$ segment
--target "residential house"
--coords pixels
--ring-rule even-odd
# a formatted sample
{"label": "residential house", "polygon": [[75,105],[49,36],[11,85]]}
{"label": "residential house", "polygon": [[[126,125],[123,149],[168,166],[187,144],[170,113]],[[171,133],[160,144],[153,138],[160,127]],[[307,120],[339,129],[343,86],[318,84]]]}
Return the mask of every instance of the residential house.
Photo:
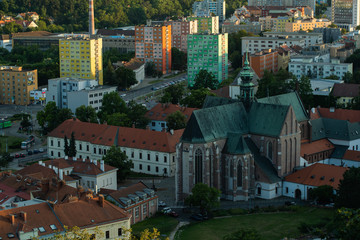
{"label": "residential house", "polygon": [[12,41],[9,34],[0,34],[0,48],[3,48],[9,51],[10,53],[12,49]]}
{"label": "residential house", "polygon": [[354,98],[359,96],[359,90],[360,84],[347,84],[343,83],[341,84],[334,84],[333,91],[332,89],[331,95],[337,98],[337,104],[342,105],[340,106],[347,107],[350,103],[350,106]]}
{"label": "residential house", "polygon": [[158,197],[153,189],[148,188],[142,181],[127,187],[123,187],[118,190],[101,189],[100,193],[105,195],[105,198],[119,207],[123,209],[127,212],[131,214],[132,218],[131,220],[131,224],[135,224],[152,216],[157,212],[158,208]]}
{"label": "residential house", "polygon": [[77,153],[75,158],[96,160],[100,160],[112,146],[120,147],[130,160],[131,159],[134,165],[132,171],[162,176],[174,176],[175,172],[175,164],[176,151],[175,147],[181,136],[183,130],[176,130],[173,132],[158,132],[149,130],[114,126],[84,122],[74,119],[70,119],[65,121],[52,131],[48,135],[47,141],[48,145],[48,154],[50,158],[55,158],[64,157],[64,136],[70,136],[74,132]]}
{"label": "residential house", "polygon": [[180,111],[186,117],[186,121],[188,121],[193,111],[197,109],[198,108],[190,108],[184,107],[174,104],[165,104],[159,103],[157,104],[144,115],[150,120],[149,126],[152,131],[160,131],[167,130],[167,123],[166,118],[171,114],[177,112],[175,111]]}
{"label": "residential house", "polygon": [[33,21],[35,21],[35,22],[39,20],[39,15],[35,12],[28,12],[24,13],[20,13],[15,17],[18,18],[25,20],[27,16],[28,17]]}
{"label": "residential house", "polygon": [[300,166],[306,166],[313,163],[319,162],[330,157],[335,148],[335,147],[328,139],[324,138],[316,141],[308,142],[303,141],[301,145],[301,153],[300,153],[302,165]]}

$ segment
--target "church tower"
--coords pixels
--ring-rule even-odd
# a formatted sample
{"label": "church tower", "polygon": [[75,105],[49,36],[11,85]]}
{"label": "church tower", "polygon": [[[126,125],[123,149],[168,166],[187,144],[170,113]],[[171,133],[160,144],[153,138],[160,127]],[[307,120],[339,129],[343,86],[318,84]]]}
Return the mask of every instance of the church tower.
{"label": "church tower", "polygon": [[241,82],[240,87],[240,99],[243,103],[247,111],[250,109],[251,105],[254,100],[254,85],[252,82],[252,80],[254,76],[254,74],[250,66],[250,64],[248,60],[248,52],[246,52],[244,64],[243,68],[240,73]]}

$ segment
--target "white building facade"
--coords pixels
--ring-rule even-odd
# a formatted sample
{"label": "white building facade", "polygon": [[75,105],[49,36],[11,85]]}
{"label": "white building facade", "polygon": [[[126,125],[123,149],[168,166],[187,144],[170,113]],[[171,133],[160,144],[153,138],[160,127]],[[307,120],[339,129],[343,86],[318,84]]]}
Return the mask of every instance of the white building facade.
{"label": "white building facade", "polygon": [[321,33],[316,33],[310,32],[312,33],[304,32],[264,32],[263,35],[265,37],[286,37],[289,39],[305,39],[305,47],[318,44],[323,44],[323,34]]}
{"label": "white building facade", "polygon": [[242,40],[242,55],[247,51],[251,54],[253,54],[259,51],[267,49],[275,49],[282,45],[286,44],[287,46],[291,46],[296,45],[301,47],[304,48],[306,43],[305,39],[301,38],[297,38],[277,37],[243,37]]}

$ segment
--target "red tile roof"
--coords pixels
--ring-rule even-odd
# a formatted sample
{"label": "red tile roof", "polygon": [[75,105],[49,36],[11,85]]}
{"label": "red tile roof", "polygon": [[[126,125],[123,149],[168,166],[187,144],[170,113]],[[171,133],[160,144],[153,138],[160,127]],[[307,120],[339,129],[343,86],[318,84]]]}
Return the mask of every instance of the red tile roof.
{"label": "red tile roof", "polygon": [[[15,172],[15,174],[25,177],[29,177],[36,180],[46,179],[57,178],[57,175],[54,170],[44,166],[42,166],[37,163],[33,164]],[[73,181],[74,179],[69,176],[64,176],[64,180],[69,181]]]}
{"label": "red tile roof", "polygon": [[360,153],[359,151],[351,150],[346,150],[346,151],[343,157],[344,160],[348,160],[360,162]]}
{"label": "red tile roof", "polygon": [[356,122],[360,122],[360,110],[339,109],[332,108],[317,108],[318,111],[320,116],[324,118],[328,118],[342,120],[346,120],[352,123]]}
{"label": "red tile roof", "polygon": [[25,200],[30,200],[31,198],[29,193],[28,192],[20,191],[19,192],[18,188],[14,188],[6,185],[4,183],[0,183],[0,187],[1,193],[4,197],[5,194],[5,197],[0,200],[0,205],[2,204],[10,198],[13,197],[17,196]]}
{"label": "red tile roof", "polygon": [[301,146],[301,156],[304,157],[305,155],[309,155],[322,152],[333,149],[335,149],[334,145],[328,140],[326,139],[323,139],[309,143],[302,143]]}
{"label": "red tile roof", "polygon": [[194,110],[197,110],[197,108],[192,108],[182,107],[178,105],[174,104],[164,104],[158,103],[158,104],[148,111],[145,115],[145,116],[151,120],[158,121],[166,121],[166,117],[171,114],[177,111],[178,111],[182,112],[186,117],[188,122],[191,115]]}
{"label": "red tile roof", "polygon": [[355,97],[359,96],[359,90],[360,84],[355,84],[335,83],[332,90],[332,95],[336,97]]}
{"label": "red tile roof", "polygon": [[144,66],[144,63],[138,59],[136,58],[132,58],[130,61],[125,63],[124,66],[125,67],[132,70],[136,70],[140,68],[143,64]]}
{"label": "red tile roof", "polygon": [[302,169],[296,172],[285,177],[285,181],[290,182],[306,185],[313,186],[331,185],[334,189],[338,189],[338,186],[341,179],[343,179],[343,174],[348,168],[318,163]]}
{"label": "red tile roof", "polygon": [[225,86],[223,87],[215,90],[211,90],[211,92],[215,93],[217,96],[226,98],[230,98],[229,90],[229,86]]}
{"label": "red tile roof", "polygon": [[69,137],[73,131],[76,140],[88,142],[99,145],[110,146],[116,145],[122,147],[124,147],[171,153],[176,151],[175,147],[183,133],[183,130],[175,130],[173,135],[170,133],[153,131],[142,129],[131,128],[112,126],[103,124],[99,124],[84,122],[77,120],[70,119],[65,121],[50,133],[47,136],[52,137],[63,138],[65,135]]}

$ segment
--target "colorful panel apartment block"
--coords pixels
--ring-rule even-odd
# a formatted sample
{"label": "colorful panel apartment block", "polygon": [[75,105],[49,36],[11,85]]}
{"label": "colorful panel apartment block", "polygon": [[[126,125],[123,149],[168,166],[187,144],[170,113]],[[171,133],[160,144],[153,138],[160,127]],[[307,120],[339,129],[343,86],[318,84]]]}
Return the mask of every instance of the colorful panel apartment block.
{"label": "colorful panel apartment block", "polygon": [[203,69],[214,74],[219,83],[228,78],[228,36],[227,32],[222,34],[198,34],[188,35],[188,85],[193,87],[195,77],[198,72]]}
{"label": "colorful panel apartment block", "polygon": [[206,17],[207,16],[201,17],[200,16],[196,17],[193,16],[191,17],[186,18],[191,21],[197,20],[198,24],[198,33],[216,34],[219,33],[219,18],[218,16],[214,16]]}
{"label": "colorful panel apartment block", "polygon": [[198,32],[198,25],[197,20],[189,21],[191,20],[183,20],[179,21],[165,21],[164,24],[165,26],[171,25],[171,33],[172,47],[174,47],[184,52],[187,52],[187,35],[189,34],[193,34]]}
{"label": "colorful panel apartment block", "polygon": [[255,53],[249,56],[250,63],[251,67],[260,79],[264,76],[264,71],[266,70],[270,72],[275,73],[278,71],[278,52],[276,51],[272,51],[271,49],[267,49]]}
{"label": "colorful panel apartment block", "polygon": [[68,77],[88,79],[93,79],[98,81],[99,85],[103,85],[103,75],[102,52],[102,38],[97,36],[81,35],[72,35],[64,37],[66,38],[59,40],[60,69],[60,77]]}
{"label": "colorful panel apartment block", "polygon": [[135,57],[144,62],[153,62],[155,65],[157,71],[160,71],[164,74],[170,73],[172,64],[171,61],[171,25],[165,26],[140,26],[135,26]]}
{"label": "colorful panel apartment block", "polygon": [[30,104],[30,92],[38,88],[38,77],[37,70],[23,70],[22,67],[14,66],[0,66],[0,104],[7,104],[26,105]]}

